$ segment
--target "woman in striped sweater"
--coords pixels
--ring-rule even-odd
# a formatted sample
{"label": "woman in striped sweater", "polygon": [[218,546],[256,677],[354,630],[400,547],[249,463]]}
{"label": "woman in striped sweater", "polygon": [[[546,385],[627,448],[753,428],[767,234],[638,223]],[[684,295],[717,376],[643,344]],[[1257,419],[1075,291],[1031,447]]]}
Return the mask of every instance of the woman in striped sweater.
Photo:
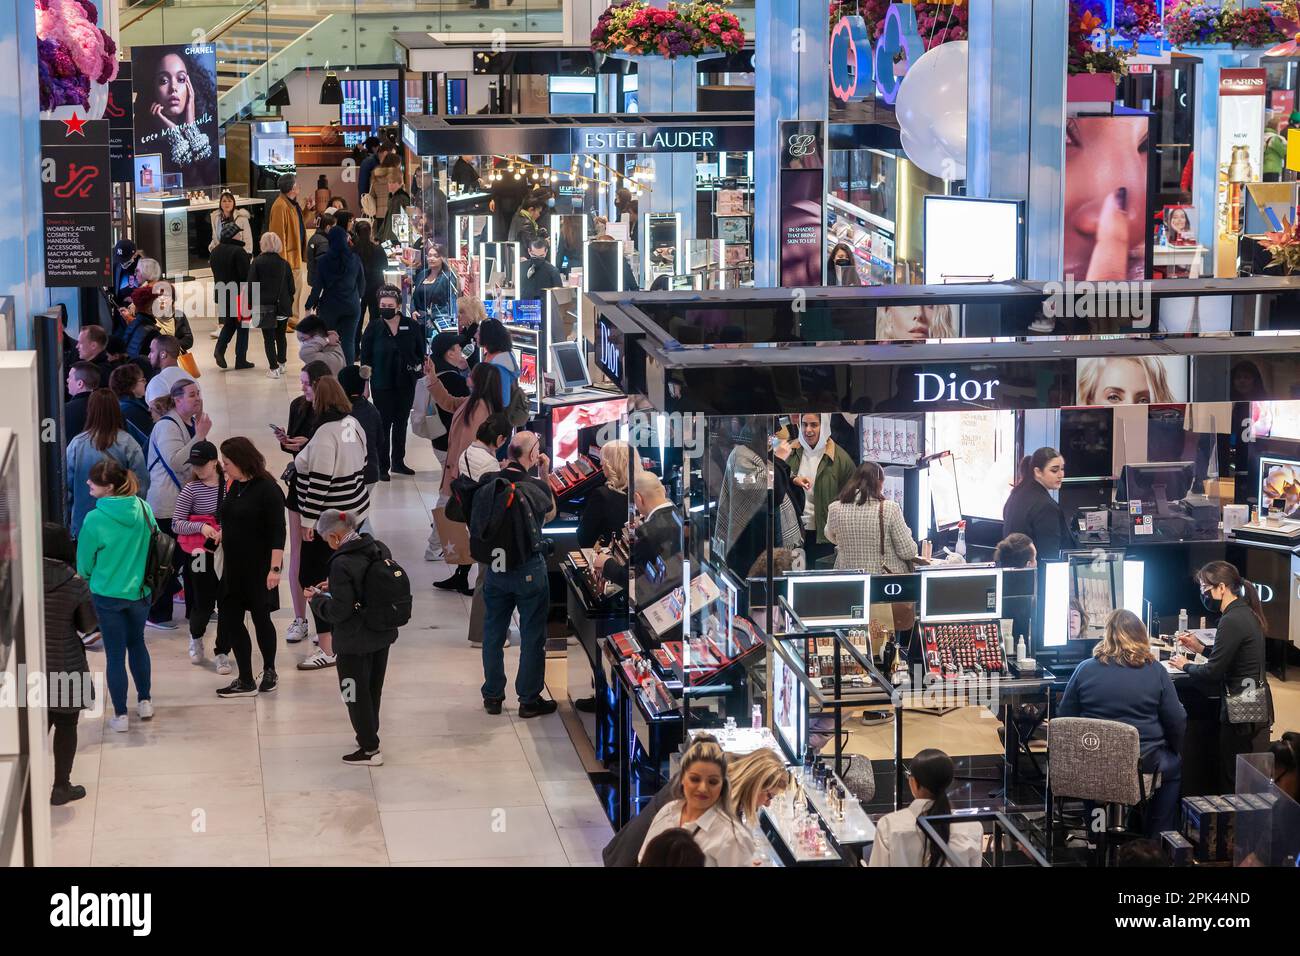
{"label": "woman in striped sweater", "polygon": [[[351,402],[336,378],[328,376],[315,383],[313,406],[316,427],[308,443],[295,457],[295,488],[301,524],[302,549],[298,584],[302,587],[316,586],[326,579],[330,548],[315,536],[314,527],[319,515],[327,509],[335,509],[356,516],[358,522],[365,521],[370,505],[369,493],[364,481],[367,448],[364,428],[351,415]],[[315,670],[334,666],[336,662],[328,623],[316,617],[319,652],[298,664],[299,670]]]}

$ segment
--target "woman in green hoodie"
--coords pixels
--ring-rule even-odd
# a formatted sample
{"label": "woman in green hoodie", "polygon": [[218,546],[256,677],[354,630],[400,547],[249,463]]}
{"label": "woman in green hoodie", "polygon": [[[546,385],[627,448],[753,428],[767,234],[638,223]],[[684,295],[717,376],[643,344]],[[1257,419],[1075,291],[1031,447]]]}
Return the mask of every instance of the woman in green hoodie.
{"label": "woman in green hoodie", "polygon": [[126,667],[128,658],[138,697],[138,716],[144,721],[153,717],[151,697],[151,661],[144,640],[145,621],[150,605],[150,592],[143,584],[151,533],[157,526],[149,505],[137,497],[138,486],[134,475],[109,457],[92,466],[87,483],[95,504],[84,519],[77,542],[77,572],[88,584],[102,633],[106,662],[106,678],[114,712],[108,723],[111,730],[124,733],[128,728]]}

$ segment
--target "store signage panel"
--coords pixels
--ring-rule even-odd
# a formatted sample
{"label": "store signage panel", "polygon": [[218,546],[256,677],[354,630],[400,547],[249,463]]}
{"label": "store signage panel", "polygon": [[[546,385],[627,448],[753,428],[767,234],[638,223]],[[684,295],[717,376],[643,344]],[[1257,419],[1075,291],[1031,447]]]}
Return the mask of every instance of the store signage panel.
{"label": "store signage panel", "polygon": [[613,382],[622,386],[624,382],[625,360],[625,342],[623,334],[609,319],[598,315],[596,325],[596,364]]}
{"label": "store signage panel", "polygon": [[692,125],[577,128],[572,130],[573,140],[572,153],[651,153],[741,151],[753,149],[754,134],[752,124],[710,126]]}
{"label": "store signage panel", "polygon": [[99,287],[111,281],[111,251],[112,245],[109,122],[75,118],[71,120],[42,120],[40,129],[46,283],[47,287]]}
{"label": "store signage panel", "polygon": [[109,83],[108,100],[105,107],[104,117],[108,120],[112,182],[132,182],[134,171],[133,96],[130,65],[130,61],[121,61],[117,78]]}

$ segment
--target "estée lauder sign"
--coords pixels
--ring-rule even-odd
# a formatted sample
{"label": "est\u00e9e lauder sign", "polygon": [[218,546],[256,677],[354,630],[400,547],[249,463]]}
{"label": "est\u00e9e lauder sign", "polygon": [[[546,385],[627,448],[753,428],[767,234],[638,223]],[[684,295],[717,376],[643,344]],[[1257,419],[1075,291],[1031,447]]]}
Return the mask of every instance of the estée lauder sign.
{"label": "est\u00e9e lauder sign", "polygon": [[637,152],[710,151],[718,148],[714,130],[687,128],[676,129],[652,127],[647,129],[603,130],[584,130],[579,133],[582,152]]}

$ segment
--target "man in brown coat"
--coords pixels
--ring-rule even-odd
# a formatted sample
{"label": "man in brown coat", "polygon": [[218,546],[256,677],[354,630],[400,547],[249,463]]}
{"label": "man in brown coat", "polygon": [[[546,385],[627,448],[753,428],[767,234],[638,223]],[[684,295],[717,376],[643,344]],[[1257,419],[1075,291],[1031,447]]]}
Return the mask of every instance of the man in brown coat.
{"label": "man in brown coat", "polygon": [[307,292],[307,286],[304,256],[307,242],[303,214],[298,202],[299,192],[295,175],[286,173],[279,178],[278,185],[280,194],[272,204],[267,221],[267,229],[280,237],[283,248],[281,255],[293,270],[295,291],[294,315],[291,319],[290,327],[296,326],[296,318],[302,314],[302,302]]}

